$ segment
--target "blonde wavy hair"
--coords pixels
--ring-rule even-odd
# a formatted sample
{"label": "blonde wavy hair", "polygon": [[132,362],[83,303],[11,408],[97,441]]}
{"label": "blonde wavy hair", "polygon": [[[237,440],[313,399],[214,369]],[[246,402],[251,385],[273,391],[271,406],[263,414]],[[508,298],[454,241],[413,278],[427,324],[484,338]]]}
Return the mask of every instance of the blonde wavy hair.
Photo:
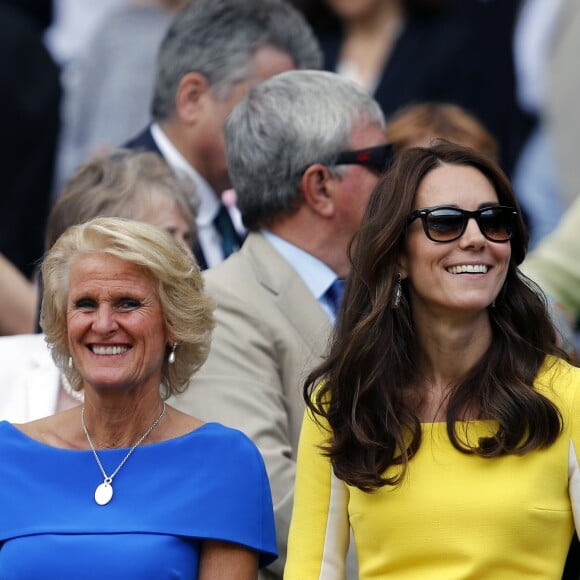
{"label": "blonde wavy hair", "polygon": [[[183,392],[187,387],[189,379],[202,365],[208,356],[212,331],[214,326],[214,303],[204,292],[204,287],[199,267],[191,256],[166,232],[152,225],[122,218],[100,217],[70,228],[62,234],[47,254],[42,264],[43,296],[41,314],[41,323],[55,363],[76,390],[82,387],[82,379],[77,370],[68,366],[69,352],[66,314],[69,288],[69,274],[73,261],[87,254],[99,254],[113,256],[142,269],[154,282],[167,330],[177,344],[174,364],[169,364],[165,356],[162,371],[161,394],[163,398]],[[171,347],[168,343],[166,349],[168,354]]]}

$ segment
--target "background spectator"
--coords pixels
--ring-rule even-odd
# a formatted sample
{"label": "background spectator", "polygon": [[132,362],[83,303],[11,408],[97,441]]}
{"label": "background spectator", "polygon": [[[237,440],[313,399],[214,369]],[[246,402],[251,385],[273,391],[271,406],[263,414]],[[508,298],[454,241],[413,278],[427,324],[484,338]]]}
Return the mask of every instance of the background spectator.
{"label": "background spectator", "polygon": [[95,154],[103,154],[136,134],[149,121],[157,54],[160,43],[176,11],[185,5],[188,0],[134,0],[124,3],[105,14],[67,70],[66,76],[67,82],[63,110],[63,124],[60,142],[57,168],[56,191],[60,190],[63,183],[79,165]]}
{"label": "background spectator", "polygon": [[235,208],[224,206],[220,194],[231,187],[225,158],[223,129],[227,115],[253,85],[277,73],[294,68],[317,68],[321,64],[320,52],[313,34],[300,13],[284,0],[197,0],[188,5],[173,22],[162,43],[159,54],[152,109],[153,123],[127,144],[132,148],[150,150],[160,153],[171,166],[188,174],[195,182],[199,198],[197,259],[202,268],[212,267],[239,248],[246,230],[236,229]]}
{"label": "background spectator", "polygon": [[488,130],[472,115],[460,106],[447,103],[428,102],[409,105],[397,111],[388,119],[385,132],[388,141],[392,143],[396,152],[411,147],[424,146],[430,146],[434,140],[443,139],[469,147],[493,159],[498,159],[498,147],[497,142]]}
{"label": "background spectator", "polygon": [[26,333],[32,333],[34,329],[37,309],[37,295],[34,284],[24,277],[22,273],[8,260],[0,253],[0,335],[10,335]]}
{"label": "background spectator", "polygon": [[528,113],[532,125],[530,133],[524,143],[513,172],[513,183],[521,206],[525,212],[527,224],[530,231],[530,250],[534,247],[541,239],[555,228],[566,206],[561,194],[553,141],[547,130],[547,119],[546,101],[549,90],[548,65],[551,53],[554,47],[563,0],[522,0],[514,34],[514,58],[517,84],[516,85],[519,106]]}
{"label": "background spectator", "polygon": [[512,36],[519,0],[490,0],[483,2],[476,0],[293,0],[305,13],[320,41],[324,56],[324,67],[356,79],[372,92],[388,117],[403,106],[426,101],[445,102],[460,105],[480,121],[498,142],[501,164],[510,173],[528,128],[528,120],[516,103],[512,50]]}
{"label": "background spectator", "polygon": [[254,86],[228,117],[226,128],[227,159],[244,221],[250,232],[240,251],[204,274],[208,292],[216,301],[216,323],[210,355],[199,376],[194,378],[188,391],[172,402],[187,413],[196,409],[205,420],[219,421],[242,430],[257,444],[265,459],[273,494],[280,559],[264,572],[264,578],[281,578],[285,557],[288,529],[293,500],[297,445],[304,408],[300,387],[307,372],[323,356],[334,322],[343,279],[348,272],[347,246],[359,224],[371,192],[390,157],[391,148],[385,144],[383,115],[378,105],[363,88],[333,73],[317,71],[287,71]]}
{"label": "background spectator", "polygon": [[58,68],[43,44],[42,33],[50,21],[50,8],[46,1],[37,2],[12,0],[0,0],[0,78],[4,79],[0,100],[0,132],[2,136],[0,147],[1,170],[0,177],[0,252],[28,278],[32,277],[36,263],[42,256],[43,245],[42,238],[49,209],[59,125],[59,111],[61,92]]}

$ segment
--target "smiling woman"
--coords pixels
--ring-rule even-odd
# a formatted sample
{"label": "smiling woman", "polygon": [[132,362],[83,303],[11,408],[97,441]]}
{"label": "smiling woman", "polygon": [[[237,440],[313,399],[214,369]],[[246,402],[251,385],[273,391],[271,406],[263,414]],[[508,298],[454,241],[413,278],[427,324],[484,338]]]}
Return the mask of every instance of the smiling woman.
{"label": "smiling woman", "polygon": [[156,397],[160,382],[166,344],[176,344],[170,338],[164,323],[161,304],[156,295],[153,279],[147,275],[137,266],[110,255],[88,255],[71,265],[68,284],[69,290],[66,317],[69,348],[79,375],[93,388],[106,388],[110,383],[117,393],[122,389],[140,388],[140,398],[152,391]]}
{"label": "smiling woman", "polygon": [[[84,389],[84,405],[20,426],[0,421],[0,578],[74,578],[82,568],[82,578],[160,578],[179,577],[208,580],[234,577],[245,580],[256,579],[258,566],[265,566],[276,558],[272,502],[263,460],[254,444],[244,434],[215,423],[206,424],[165,404],[167,396],[185,391],[189,378],[206,360],[213,323],[213,303],[204,293],[200,271],[190,252],[159,227],[120,218],[98,218],[68,229],[57,241],[44,259],[42,324],[56,364],[74,389]],[[108,557],[94,560],[95,546]]]}
{"label": "smiling woman", "polygon": [[511,256],[510,240],[514,232],[514,223],[518,213],[514,205],[500,206],[494,187],[488,178],[474,167],[449,163],[433,169],[423,177],[417,189],[414,210],[408,215],[406,243],[399,259],[399,273],[407,288],[410,304],[416,324],[421,316],[431,317],[438,309],[449,315],[453,309],[471,310],[482,322],[481,332],[489,334],[489,316],[486,308],[494,302],[505,282]]}
{"label": "smiling woman", "polygon": [[560,578],[574,529],[580,527],[580,467],[575,449],[580,449],[580,370],[569,365],[556,345],[553,327],[540,291],[517,269],[525,254],[527,235],[511,186],[495,162],[465,147],[446,143],[427,148],[416,148],[401,152],[373,192],[361,227],[351,246],[352,272],[347,281],[339,323],[328,358],[309,375],[304,392],[308,407],[302,429],[285,579],[340,578],[350,527],[356,540],[360,580],[379,578]]}
{"label": "smiling woman", "polygon": [[[196,189],[192,181],[185,177],[176,175],[157,153],[116,149],[107,157],[91,159],[81,166],[66,183],[51,211],[45,234],[45,248],[50,249],[63,232],[70,227],[97,217],[114,216],[146,222],[166,230],[191,254],[196,234],[195,213],[197,205]],[[0,337],[0,418],[16,422],[27,422],[77,405],[83,396],[82,391],[72,392],[66,379],[55,368],[42,333]],[[35,304],[37,291],[30,288],[31,300],[22,287],[20,291],[31,307],[28,315],[32,330],[38,320]]]}

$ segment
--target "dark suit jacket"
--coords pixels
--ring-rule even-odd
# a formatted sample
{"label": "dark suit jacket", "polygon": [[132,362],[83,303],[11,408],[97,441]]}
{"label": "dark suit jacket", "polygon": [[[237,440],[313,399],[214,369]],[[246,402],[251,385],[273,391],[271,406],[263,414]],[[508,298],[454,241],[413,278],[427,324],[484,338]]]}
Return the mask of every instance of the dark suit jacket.
{"label": "dark suit jacket", "polygon": [[42,39],[42,18],[34,14],[27,14],[23,5],[10,6],[0,1],[0,77],[3,83],[0,93],[0,224],[0,251],[28,277],[35,270],[35,263],[42,257],[44,246],[44,230],[50,206],[54,166],[59,127],[59,112],[61,93],[59,69],[44,46]]}
{"label": "dark suit jacket", "polygon": [[143,131],[133,138],[124,144],[123,147],[134,150],[152,151],[160,155],[162,155],[159,149],[152,136],[150,126],[149,126],[143,130]]}

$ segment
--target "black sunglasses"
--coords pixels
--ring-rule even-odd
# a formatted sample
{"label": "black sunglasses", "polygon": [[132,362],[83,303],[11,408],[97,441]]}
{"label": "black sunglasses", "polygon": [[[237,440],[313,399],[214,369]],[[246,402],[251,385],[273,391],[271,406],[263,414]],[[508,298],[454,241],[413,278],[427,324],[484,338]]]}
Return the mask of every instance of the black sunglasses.
{"label": "black sunglasses", "polygon": [[431,241],[445,243],[459,239],[464,234],[469,219],[474,218],[483,236],[490,241],[500,243],[509,241],[513,234],[515,217],[519,214],[513,207],[503,206],[488,206],[474,211],[470,211],[450,206],[438,206],[414,211],[407,217],[407,224],[420,217],[426,235]]}
{"label": "black sunglasses", "polygon": [[357,150],[340,152],[333,165],[354,164],[366,166],[376,171],[381,172],[389,168],[392,163],[394,157],[393,144],[386,143],[381,145]]}

